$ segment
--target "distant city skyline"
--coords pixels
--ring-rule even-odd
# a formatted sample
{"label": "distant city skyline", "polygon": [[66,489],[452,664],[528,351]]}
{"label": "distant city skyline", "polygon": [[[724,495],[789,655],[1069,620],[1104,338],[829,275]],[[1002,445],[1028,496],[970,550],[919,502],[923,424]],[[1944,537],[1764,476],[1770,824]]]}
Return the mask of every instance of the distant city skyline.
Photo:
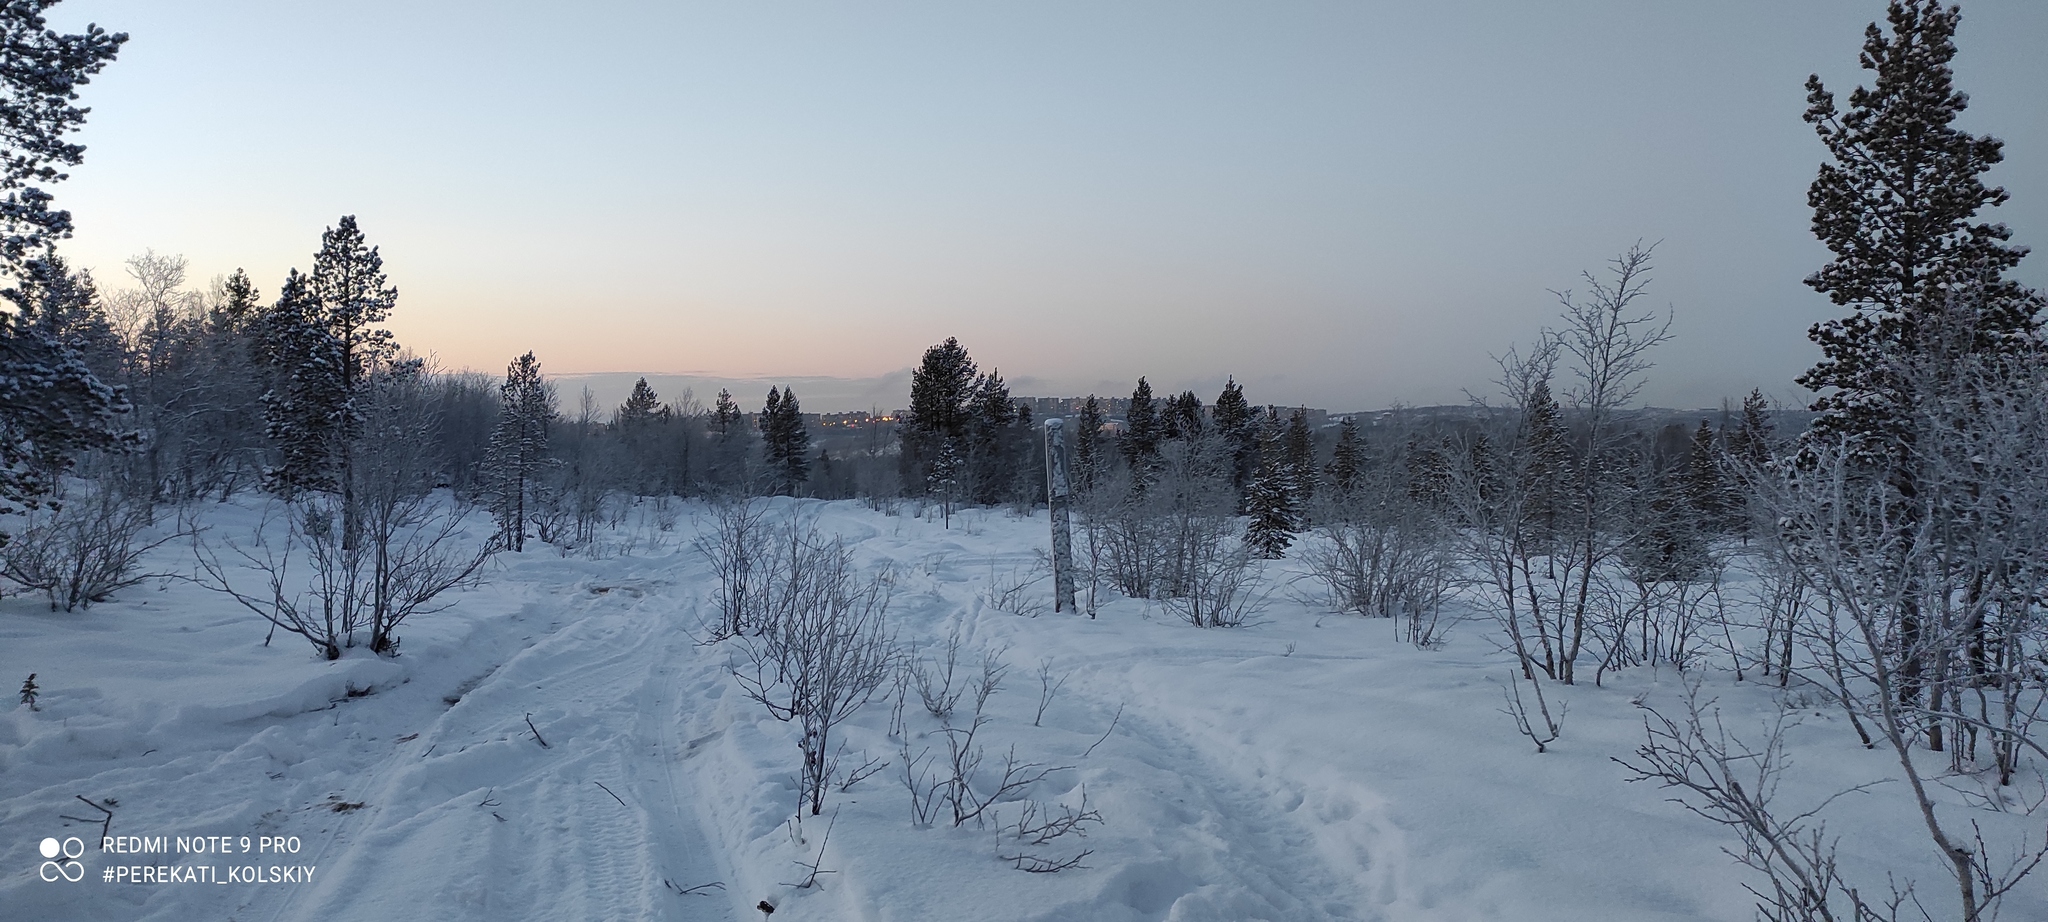
{"label": "distant city skyline", "polygon": [[[68,0],[49,11],[57,29],[98,24],[133,36],[118,60],[84,89],[86,162],[51,190],[79,227],[61,251],[108,289],[123,287],[122,260],[147,248],[188,258],[194,287],[241,266],[271,298],[289,267],[308,268],[322,229],[353,213],[402,293],[390,325],[402,343],[449,366],[494,374],[530,348],[550,375],[651,373],[794,385],[808,410],[869,409],[935,343],[954,335],[1021,395],[1127,394],[1138,376],[1209,399],[1234,375],[1255,402],[1351,409],[1458,403],[1489,390],[1493,355],[1530,340],[1557,315],[1553,295],[1638,240],[1661,241],[1648,304],[1674,312],[1676,340],[1656,354],[1644,403],[1706,407],[1756,388],[1803,403],[1791,380],[1818,357],[1804,330],[1843,311],[1800,284],[1828,255],[1809,233],[1805,191],[1824,152],[1801,118],[1806,74],[1818,72],[1840,98],[1868,78],[1855,64],[1865,24],[1884,16],[1880,0],[1682,4],[1452,0],[1443,3],[699,5],[602,0],[573,8],[522,2],[306,4]],[[2023,245],[2048,243],[2047,3],[1965,2],[1956,82],[1973,100],[1963,127],[2004,139],[2006,162],[1988,176],[2013,196],[1993,213]],[[2036,255],[2015,276],[2048,287],[2048,262]]]}

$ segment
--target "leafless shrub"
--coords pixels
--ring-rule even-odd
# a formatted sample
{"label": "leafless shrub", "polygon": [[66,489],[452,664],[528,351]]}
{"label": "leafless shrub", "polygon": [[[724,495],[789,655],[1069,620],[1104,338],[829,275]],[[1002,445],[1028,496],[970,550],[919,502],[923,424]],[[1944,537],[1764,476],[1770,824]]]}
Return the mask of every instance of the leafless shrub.
{"label": "leafless shrub", "polygon": [[1071,672],[1055,676],[1052,666],[1053,662],[1049,657],[1041,660],[1038,673],[1041,684],[1041,692],[1034,718],[1033,726],[1041,726],[1043,716],[1053,699],[1071,676]]}
{"label": "leafless shrub", "polygon": [[1078,807],[1061,804],[1049,806],[1030,800],[1022,801],[1017,820],[1010,824],[996,820],[996,854],[999,860],[1010,861],[1015,869],[1033,873],[1057,873],[1064,870],[1087,867],[1080,863],[1094,852],[1090,848],[1062,857],[1045,854],[1044,850],[1069,836],[1085,838],[1088,826],[1105,822],[1099,812],[1091,808],[1084,785]]}
{"label": "leafless shrub", "polygon": [[1692,813],[1729,828],[1741,842],[1739,849],[1724,849],[1735,861],[1763,875],[1768,888],[1744,885],[1758,900],[1758,916],[1770,922],[1870,922],[1894,919],[1911,888],[1899,891],[1890,902],[1873,902],[1843,879],[1836,858],[1836,839],[1829,837],[1817,813],[1838,797],[1867,791],[1874,785],[1862,785],[1832,796],[1813,808],[1785,817],[1771,807],[1786,761],[1782,749],[1784,714],[1769,728],[1760,745],[1750,745],[1728,733],[1711,701],[1699,701],[1697,683],[1688,686],[1684,715],[1677,721],[1644,704],[1646,742],[1637,748],[1635,760],[1614,759],[1634,774],[1630,781],[1652,781],[1681,793],[1672,799]]}
{"label": "leafless shrub", "polygon": [[739,635],[749,627],[748,619],[758,605],[753,597],[761,588],[768,562],[769,523],[765,521],[766,504],[749,497],[727,494],[710,499],[711,529],[694,539],[695,548],[711,561],[717,582],[713,598],[716,620],[713,635],[720,638]]}
{"label": "leafless shrub", "polygon": [[1541,680],[1532,676],[1527,679],[1532,688],[1537,705],[1536,715],[1533,719],[1520,692],[1520,678],[1511,673],[1508,682],[1502,689],[1505,705],[1501,712],[1513,718],[1517,730],[1533,742],[1538,753],[1545,753],[1549,744],[1556,741],[1561,735],[1562,722],[1568,711],[1568,704],[1563,701],[1557,715],[1553,718],[1541,686]]}
{"label": "leafless shrub", "polygon": [[798,797],[814,816],[821,813],[824,793],[833,780],[835,761],[830,758],[836,728],[866,704],[900,667],[896,644],[886,625],[885,614],[889,601],[889,581],[886,571],[863,580],[855,573],[850,554],[837,540],[821,545],[817,553],[800,554],[778,567],[771,597],[776,599],[776,619],[764,623],[756,634],[742,637],[730,671],[749,698],[763,705],[774,718],[800,724],[802,760]]}
{"label": "leafless shrub", "polygon": [[153,510],[146,496],[134,496],[119,487],[96,482],[74,489],[58,503],[27,511],[25,525],[0,548],[0,576],[46,596],[52,609],[74,610],[107,600],[113,593],[153,577],[138,570],[143,554],[186,533],[182,528],[152,540],[138,540],[138,535],[153,523]]}
{"label": "leafless shrub", "polygon": [[1036,593],[1037,586],[1052,575],[1049,564],[1042,554],[1029,567],[1021,569],[1013,567],[1006,573],[998,573],[994,560],[990,559],[988,585],[981,595],[982,601],[988,608],[1015,615],[1035,617],[1047,610],[1047,604]]}

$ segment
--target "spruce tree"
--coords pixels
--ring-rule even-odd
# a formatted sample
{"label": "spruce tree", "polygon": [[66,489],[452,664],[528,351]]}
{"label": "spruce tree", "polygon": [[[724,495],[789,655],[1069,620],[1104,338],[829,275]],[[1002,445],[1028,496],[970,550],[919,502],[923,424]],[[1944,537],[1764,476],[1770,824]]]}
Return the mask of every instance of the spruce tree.
{"label": "spruce tree", "polygon": [[[1954,37],[1961,11],[1932,0],[1893,0],[1888,7],[1889,35],[1873,22],[1867,29],[1861,63],[1876,74],[1875,86],[1855,88],[1843,113],[1817,76],[1809,77],[1807,120],[1831,154],[1809,190],[1814,232],[1835,257],[1805,282],[1854,314],[1814,326],[1809,334],[1824,355],[1798,382],[1820,393],[1811,435],[1846,438],[1862,461],[1888,471],[1896,486],[1910,493],[1910,474],[1899,469],[1912,453],[1906,422],[1914,415],[1912,384],[1900,376],[1914,369],[1935,370],[1930,353],[1964,326],[1971,353],[2023,348],[2040,329],[2041,297],[2002,277],[2027,251],[2010,243],[2006,226],[1976,220],[1979,210],[2005,203],[2005,190],[1985,186],[1980,177],[2002,160],[2002,141],[1958,130],[1953,123],[1967,105],[1967,96],[1953,87]],[[1951,317],[1955,292],[1970,290],[1969,317]]]}
{"label": "spruce tree", "polygon": [[744,413],[740,410],[728,389],[721,389],[715,400],[709,423],[712,446],[711,478],[718,487],[728,490],[749,491],[751,487],[747,466],[752,437]]}
{"label": "spruce tree", "polygon": [[1355,416],[1346,416],[1341,422],[1337,439],[1333,447],[1332,461],[1327,469],[1330,484],[1340,499],[1350,499],[1360,485],[1360,478],[1365,465],[1364,448]]}
{"label": "spruce tree", "polygon": [[1217,432],[1224,440],[1229,454],[1231,467],[1231,482],[1239,497],[1239,508],[1244,509],[1246,492],[1258,460],[1258,439],[1257,424],[1250,406],[1244,396],[1242,388],[1230,377],[1214,404],[1212,416]]}
{"label": "spruce tree", "polygon": [[51,208],[53,197],[41,186],[67,179],[66,168],[81,165],[86,147],[68,141],[65,136],[82,128],[90,109],[76,104],[79,89],[114,59],[129,36],[88,25],[83,33],[65,34],[49,29],[43,13],[58,0],[15,0],[0,6],[0,46],[6,49],[0,68],[0,124],[7,126],[0,138],[0,274],[19,280],[28,274],[31,262],[49,258],[56,241],[69,237],[73,229],[70,212]]}
{"label": "spruce tree", "polygon": [[1159,453],[1162,434],[1158,408],[1148,381],[1141,375],[1132,394],[1126,417],[1126,428],[1120,440],[1120,448],[1132,472],[1134,482],[1142,482],[1144,472],[1150,469]]}
{"label": "spruce tree", "polygon": [[645,377],[639,377],[627,399],[614,412],[613,425],[625,431],[651,424],[664,410],[657,393],[649,384]]}
{"label": "spruce tree", "polygon": [[611,426],[625,450],[629,478],[635,492],[643,495],[652,494],[664,487],[659,452],[661,445],[661,428],[671,417],[671,410],[661,403],[658,393],[642,377],[637,379],[627,399],[614,411]]}
{"label": "spruce tree", "polygon": [[1772,425],[1768,403],[1759,389],[1754,389],[1744,400],[1739,421],[1727,438],[1729,455],[1738,464],[1751,471],[1759,471],[1772,459],[1773,449]]}
{"label": "spruce tree", "polygon": [[[1936,401],[1951,397],[1954,376],[1986,359],[2011,361],[2038,347],[2043,299],[2004,276],[2026,254],[2003,225],[1978,221],[1978,211],[2005,203],[2006,191],[1984,185],[1982,175],[2002,160],[2002,142],[1953,127],[1968,98],[1953,87],[1954,38],[1961,11],[1933,0],[1893,0],[1888,7],[1889,34],[1874,23],[1867,28],[1860,64],[1875,74],[1874,85],[1853,90],[1845,113],[1815,75],[1807,83],[1809,105],[1805,115],[1830,153],[1809,190],[1814,232],[1835,257],[1806,281],[1854,314],[1813,327],[1809,337],[1821,346],[1822,358],[1798,383],[1821,393],[1807,435],[1809,448],[1841,441],[1858,470],[1901,500],[1899,520],[1883,523],[1888,536],[1895,536],[1895,565],[1908,574],[1898,609],[1897,701],[1918,708],[1927,664],[1947,654],[1923,649],[1922,575],[1908,567],[1930,525],[1922,516],[1938,508],[1923,492],[1931,486],[1919,467],[1932,453],[1916,443],[1916,426]],[[1929,744],[1943,748],[1940,722],[1929,722]],[[1817,455],[1809,450],[1799,460],[1811,464]]]}
{"label": "spruce tree", "polygon": [[85,148],[65,138],[82,126],[89,109],[75,104],[79,88],[113,60],[128,36],[89,26],[83,33],[63,34],[48,28],[43,13],[56,0],[28,0],[0,6],[0,39],[7,51],[0,68],[0,145],[0,274],[16,282],[5,294],[18,310],[0,313],[0,514],[37,505],[80,451],[114,445],[118,439],[116,418],[131,409],[123,394],[95,373],[87,355],[35,321],[29,302],[50,301],[51,288],[89,279],[65,271],[52,248],[73,231],[69,212],[51,208],[52,197],[42,186],[67,178],[62,169],[82,163]]}
{"label": "spruce tree", "polygon": [[291,270],[277,302],[261,320],[261,352],[271,369],[271,388],[263,397],[266,432],[279,447],[283,462],[268,473],[273,488],[287,493],[307,489],[341,491],[345,508],[352,508],[354,439],[362,421],[359,402],[371,376],[394,361],[398,348],[389,330],[381,329],[397,299],[397,290],[387,285],[378,248],[368,246],[353,216],[343,216],[337,226],[326,229],[310,275]]}
{"label": "spruce tree", "polygon": [[1104,468],[1107,460],[1102,453],[1101,431],[1107,420],[1096,395],[1090,394],[1085,400],[1076,418],[1076,429],[1073,441],[1074,463],[1073,488],[1084,495],[1093,491],[1105,472]]}
{"label": "spruce tree", "polygon": [[969,490],[972,501],[982,505],[992,505],[1002,501],[1016,482],[1017,442],[1014,431],[1019,414],[998,368],[980,379],[971,398],[965,432],[968,455]]}
{"label": "spruce tree", "polygon": [[[1518,472],[1518,487],[1524,495],[1533,546],[1547,557],[1554,557],[1554,544],[1573,507],[1574,492],[1565,488],[1571,473],[1569,433],[1563,422],[1562,410],[1553,395],[1546,376],[1535,382],[1521,410],[1520,435],[1526,455]],[[1546,562],[1554,574],[1555,560]]]}
{"label": "spruce tree", "polygon": [[1297,527],[1303,527],[1319,481],[1314,435],[1309,425],[1306,407],[1297,407],[1290,415],[1285,435],[1285,462],[1293,490],[1293,504],[1297,512]]}
{"label": "spruce tree", "polygon": [[1270,410],[1259,434],[1259,464],[1247,491],[1246,504],[1249,517],[1244,542],[1253,553],[1264,559],[1280,559],[1291,544],[1297,525],[1295,498],[1296,492],[1287,457],[1285,434],[1276,412]]}
{"label": "spruce tree", "polygon": [[502,542],[515,551],[522,551],[530,496],[537,485],[537,475],[548,463],[548,430],[557,415],[555,389],[542,378],[535,354],[529,351],[509,364],[506,378],[499,390],[499,419],[491,434],[484,478],[491,495],[491,508],[499,526]]}
{"label": "spruce tree", "polygon": [[905,484],[908,489],[937,494],[950,501],[965,476],[966,440],[970,404],[978,386],[977,366],[957,339],[951,337],[927,349],[913,374],[909,410],[899,426]]}
{"label": "spruce tree", "polygon": [[1721,531],[1730,519],[1727,487],[1721,475],[1721,468],[1723,448],[1717,434],[1707,421],[1702,420],[1691,439],[1684,475],[1683,489],[1686,508],[1690,513],[1696,527],[1702,534],[1713,534]]}
{"label": "spruce tree", "polygon": [[764,462],[773,494],[795,495],[810,478],[810,440],[797,399],[791,390],[785,386],[779,393],[771,387],[761,417]]}

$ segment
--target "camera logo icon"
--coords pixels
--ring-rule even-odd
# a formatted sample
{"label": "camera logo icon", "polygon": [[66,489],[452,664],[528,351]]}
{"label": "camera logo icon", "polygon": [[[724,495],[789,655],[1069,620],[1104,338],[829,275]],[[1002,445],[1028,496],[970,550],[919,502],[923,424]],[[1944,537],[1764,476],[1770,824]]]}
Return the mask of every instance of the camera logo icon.
{"label": "camera logo icon", "polygon": [[83,854],[84,844],[78,837],[67,837],[61,841],[53,837],[47,837],[40,842],[40,853],[45,859],[39,869],[39,875],[44,882],[63,880],[76,883],[82,879],[86,870],[77,859]]}

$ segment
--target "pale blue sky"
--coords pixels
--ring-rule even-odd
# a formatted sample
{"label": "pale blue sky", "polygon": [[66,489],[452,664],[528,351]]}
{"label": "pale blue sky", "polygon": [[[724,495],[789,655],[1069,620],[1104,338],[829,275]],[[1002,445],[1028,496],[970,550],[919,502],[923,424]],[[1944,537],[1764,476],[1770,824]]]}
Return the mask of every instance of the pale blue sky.
{"label": "pale blue sky", "polygon": [[[1019,394],[1127,393],[1137,374],[1209,397],[1233,373],[1255,400],[1345,409],[1458,401],[1489,378],[1490,354],[1530,337],[1555,314],[1550,294],[1638,239],[1663,240],[1653,298],[1676,309],[1676,333],[1643,397],[1661,405],[1701,406],[1752,388],[1803,400],[1789,380],[1815,358],[1803,330],[1836,310],[1799,282],[1826,258],[1809,233],[1804,193],[1823,150],[1799,116],[1810,71],[1847,97],[1864,23],[1883,16],[1879,0],[1249,3],[529,3],[66,0],[52,14],[59,26],[93,21],[134,36],[116,63],[86,89],[88,162],[54,191],[81,229],[66,252],[118,288],[123,258],[146,247],[187,256],[198,281],[243,265],[270,296],[288,267],[308,265],[322,228],[351,212],[382,251],[402,297],[391,325],[404,343],[453,365],[493,370],[530,348],[552,373],[623,371],[872,378],[908,367],[928,344],[957,335],[985,367],[1000,366]],[[2005,220],[2024,244],[2048,245],[2048,2],[1966,2],[1958,82],[1974,100],[1965,124],[2007,140]],[[2038,256],[2020,277],[2048,284],[2048,256]]]}

